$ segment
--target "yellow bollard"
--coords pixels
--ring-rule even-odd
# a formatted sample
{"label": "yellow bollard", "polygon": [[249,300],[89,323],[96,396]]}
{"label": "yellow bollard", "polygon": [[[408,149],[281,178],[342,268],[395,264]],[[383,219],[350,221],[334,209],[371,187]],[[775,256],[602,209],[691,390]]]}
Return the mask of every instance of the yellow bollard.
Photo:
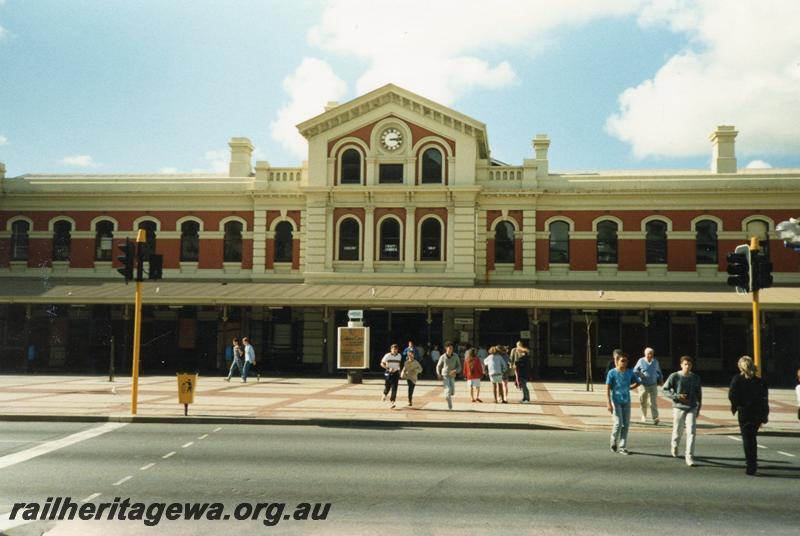
{"label": "yellow bollard", "polygon": [[195,373],[177,373],[179,404],[184,404],[185,414],[186,417],[188,414],[188,405],[194,402],[194,395],[197,385],[197,379],[198,375]]}

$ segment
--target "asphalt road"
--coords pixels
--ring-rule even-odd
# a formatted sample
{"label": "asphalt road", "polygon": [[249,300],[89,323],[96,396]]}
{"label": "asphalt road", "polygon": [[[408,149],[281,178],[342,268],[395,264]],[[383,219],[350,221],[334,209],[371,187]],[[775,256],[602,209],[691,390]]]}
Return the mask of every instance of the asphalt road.
{"label": "asphalt road", "polygon": [[[761,437],[761,470],[756,478],[744,475],[741,442],[727,436],[699,436],[696,455],[699,466],[691,469],[668,455],[669,434],[632,431],[629,439],[630,457],[609,452],[607,433],[403,428],[330,428],[286,426],[35,423],[1,422],[0,427],[0,531],[4,534],[203,534],[208,533],[275,534],[636,534],[657,532],[693,534],[796,534],[799,517],[797,502],[800,473],[800,439],[785,437]],[[7,517],[16,502],[46,504],[49,497],[71,497],[76,504],[122,501],[149,503],[222,502],[227,520],[168,520],[163,512],[158,525],[148,528],[139,520],[34,521],[18,524],[27,506],[18,509],[16,521]],[[298,504],[331,503],[325,519],[293,519]],[[253,519],[237,520],[251,505],[263,503]]]}

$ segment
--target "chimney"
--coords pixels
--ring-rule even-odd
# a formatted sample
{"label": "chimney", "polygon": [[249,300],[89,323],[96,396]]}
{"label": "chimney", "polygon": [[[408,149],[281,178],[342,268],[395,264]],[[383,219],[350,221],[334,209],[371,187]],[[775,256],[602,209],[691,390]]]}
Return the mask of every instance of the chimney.
{"label": "chimney", "polygon": [[547,134],[536,134],[536,135],[532,142],[535,154],[535,159],[537,163],[537,177],[547,177],[549,173],[548,151],[550,143],[550,140]]}
{"label": "chimney", "polygon": [[229,177],[248,177],[252,174],[251,160],[254,147],[248,138],[231,138],[229,145],[231,152],[231,158],[229,168]]}
{"label": "chimney", "polygon": [[712,150],[711,173],[737,173],[737,164],[735,154],[735,139],[738,133],[733,126],[720,125],[710,136],[712,144]]}

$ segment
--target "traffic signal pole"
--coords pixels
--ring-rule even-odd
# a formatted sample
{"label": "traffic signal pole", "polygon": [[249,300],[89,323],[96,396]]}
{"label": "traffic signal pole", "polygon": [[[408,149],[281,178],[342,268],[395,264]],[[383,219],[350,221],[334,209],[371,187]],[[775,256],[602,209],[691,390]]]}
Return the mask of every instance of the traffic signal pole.
{"label": "traffic signal pole", "polygon": [[[760,378],[762,374],[761,367],[761,355],[760,332],[759,294],[758,286],[752,292],[752,304],[753,326],[753,352],[754,362],[756,369],[756,375]],[[751,237],[751,241],[750,246],[751,256],[758,252],[759,248],[759,240],[755,237]]]}
{"label": "traffic signal pole", "polygon": [[137,266],[136,281],[135,303],[134,326],[133,353],[132,376],[132,384],[131,415],[137,415],[138,391],[139,363],[140,358],[141,324],[142,294],[142,287],[143,273],[141,255],[142,244],[146,241],[146,231],[141,228],[138,232],[136,240],[136,262]]}

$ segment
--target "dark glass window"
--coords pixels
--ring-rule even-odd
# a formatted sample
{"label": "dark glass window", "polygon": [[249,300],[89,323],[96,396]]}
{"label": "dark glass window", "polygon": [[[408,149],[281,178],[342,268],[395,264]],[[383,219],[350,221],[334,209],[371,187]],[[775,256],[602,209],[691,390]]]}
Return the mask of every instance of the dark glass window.
{"label": "dark glass window", "polygon": [[549,326],[550,330],[550,354],[557,355],[572,355],[572,331],[571,310],[551,310]]}
{"label": "dark glass window", "polygon": [[436,218],[428,218],[421,224],[420,260],[425,261],[437,261],[441,260],[441,224]]}
{"label": "dark glass window", "polygon": [[344,151],[341,157],[341,184],[361,184],[361,155],[357,150],[352,148]]}
{"label": "dark glass window", "polygon": [[194,262],[198,261],[199,253],[199,232],[200,226],[198,222],[189,220],[191,221],[186,221],[181,224],[181,255],[180,260],[183,262]]}
{"label": "dark glass window", "polygon": [[400,260],[400,224],[395,218],[387,218],[381,222],[379,231],[380,235],[380,244],[379,259],[384,260],[395,261]]}
{"label": "dark glass window", "polygon": [[379,169],[379,183],[384,184],[403,184],[403,164],[380,164]]}
{"label": "dark glass window", "polygon": [[348,260],[355,261],[359,260],[359,249],[360,245],[359,234],[359,222],[353,218],[347,218],[342,220],[339,226],[339,260]]}
{"label": "dark glass window", "polygon": [[277,224],[275,230],[274,249],[275,247],[274,256],[275,262],[292,262],[292,253],[293,249],[292,245],[293,241],[293,228],[291,222],[284,221]]}
{"label": "dark glass window", "polygon": [[29,237],[30,225],[27,221],[19,220],[12,223],[12,235],[11,239],[12,245],[12,260],[28,260],[29,244]]}
{"label": "dark glass window", "polygon": [[620,347],[620,312],[617,310],[600,310],[598,313],[598,355],[609,356],[612,354],[612,350]]}
{"label": "dark glass window", "polygon": [[64,220],[60,220],[54,223],[53,242],[53,248],[52,257],[54,261],[68,261],[70,256],[70,248],[72,224],[68,221]]}
{"label": "dark glass window", "polygon": [[666,222],[659,220],[653,220],[646,223],[646,264],[667,264],[667,226]]}
{"label": "dark glass window", "polygon": [[605,220],[597,223],[597,260],[598,264],[614,264],[618,262],[618,254],[617,223],[609,220]]}
{"label": "dark glass window", "polygon": [[103,220],[96,223],[95,258],[97,260],[111,260],[113,251],[113,233],[114,225],[112,221],[107,220]]}
{"label": "dark glass window", "polygon": [[709,314],[697,314],[697,331],[698,355],[702,358],[717,358],[721,357],[721,332],[722,328],[720,314],[718,313],[713,313]]}
{"label": "dark glass window", "polygon": [[140,223],[138,228],[146,230],[146,240],[142,248],[142,259],[146,261],[149,259],[150,254],[156,253],[156,223],[152,221],[144,221]]}
{"label": "dark glass window", "polygon": [[549,263],[569,263],[569,223],[562,221],[554,221],[549,226]]}
{"label": "dark glass window", "polygon": [[696,264],[717,264],[717,225],[714,221],[708,220],[703,220],[696,223]]}
{"label": "dark glass window", "polygon": [[224,262],[242,262],[242,234],[243,226],[241,222],[235,221],[228,221],[224,227]]}
{"label": "dark glass window", "polygon": [[514,227],[511,223],[507,221],[502,221],[496,226],[495,235],[495,263],[515,263]]}
{"label": "dark glass window", "polygon": [[442,171],[442,153],[437,149],[430,148],[423,153],[422,160],[422,178],[421,182],[424,184],[429,183],[442,183],[443,172]]}

